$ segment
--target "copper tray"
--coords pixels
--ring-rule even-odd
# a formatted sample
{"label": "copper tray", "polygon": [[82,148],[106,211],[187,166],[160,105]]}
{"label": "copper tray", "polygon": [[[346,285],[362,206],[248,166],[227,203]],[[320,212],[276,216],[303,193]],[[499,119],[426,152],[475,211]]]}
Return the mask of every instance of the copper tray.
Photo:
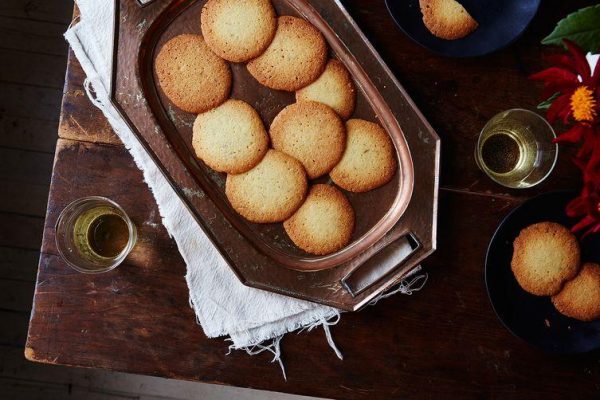
{"label": "copper tray", "polygon": [[[381,188],[362,194],[346,193],[356,212],[356,228],[352,242],[339,252],[326,256],[312,256],[298,249],[287,237],[281,224],[253,224],[240,217],[230,206],[224,194],[225,175],[212,171],[196,158],[191,145],[191,126],[196,116],[181,111],[172,105],[157,86],[153,68],[156,52],[165,41],[181,33],[200,33],[199,16],[205,0],[146,1],[118,0],[115,24],[116,31],[111,94],[113,102],[203,229],[243,283],[247,285],[348,310],[355,310],[402,278],[435,249],[439,154],[439,139],[371,45],[339,2],[310,0],[273,0],[278,15],[295,15],[307,19],[323,33],[329,44],[331,55],[343,62],[352,74],[358,89],[356,117],[378,122],[389,132],[396,149],[400,169],[393,180]],[[258,84],[248,73],[244,64],[231,64],[234,80],[231,97],[244,100],[254,106],[261,115],[267,127],[282,108],[295,101],[293,93],[274,91]]]}

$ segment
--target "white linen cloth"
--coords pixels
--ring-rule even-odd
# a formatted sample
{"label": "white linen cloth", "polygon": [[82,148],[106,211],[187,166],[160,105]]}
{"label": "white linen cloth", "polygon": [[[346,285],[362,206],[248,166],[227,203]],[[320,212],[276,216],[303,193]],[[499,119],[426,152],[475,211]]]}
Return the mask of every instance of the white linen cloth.
{"label": "white linen cloth", "polygon": [[[230,349],[244,349],[251,354],[265,350],[271,351],[279,361],[279,341],[284,333],[303,328],[311,328],[323,325],[329,343],[341,359],[341,354],[334,346],[328,326],[339,320],[340,310],[244,286],[237,278],[203,232],[135,136],[109,101],[110,74],[112,61],[114,0],[76,0],[81,16],[64,35],[86,73],[86,91],[96,106],[100,108],[114,130],[131,154],[136,164],[143,172],[144,178],[155,198],[165,227],[175,240],[187,267],[186,279],[189,289],[189,298],[198,320],[208,338],[227,336],[233,341]],[[411,294],[410,285],[402,284],[397,291]],[[260,344],[272,338],[274,342],[268,346]],[[424,279],[418,282],[424,285]]]}

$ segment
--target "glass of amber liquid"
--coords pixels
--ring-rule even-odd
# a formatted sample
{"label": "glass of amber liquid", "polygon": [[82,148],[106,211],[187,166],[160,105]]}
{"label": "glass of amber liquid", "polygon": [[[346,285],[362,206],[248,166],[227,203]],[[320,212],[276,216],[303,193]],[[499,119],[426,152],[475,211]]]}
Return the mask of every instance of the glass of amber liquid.
{"label": "glass of amber liquid", "polygon": [[552,142],[555,137],[554,130],[544,118],[533,112],[522,109],[513,109],[497,114],[487,123],[480,134],[475,151],[475,159],[479,168],[493,180],[506,187],[513,188],[529,188],[542,182],[550,175],[556,163],[558,155],[558,145]]}
{"label": "glass of amber liquid", "polygon": [[71,203],[61,212],[56,225],[56,243],[59,253],[69,266],[80,272],[87,273],[98,273],[110,271],[115,268],[123,261],[133,248],[137,239],[136,227],[121,207],[113,201],[107,198],[94,196],[79,199]]}

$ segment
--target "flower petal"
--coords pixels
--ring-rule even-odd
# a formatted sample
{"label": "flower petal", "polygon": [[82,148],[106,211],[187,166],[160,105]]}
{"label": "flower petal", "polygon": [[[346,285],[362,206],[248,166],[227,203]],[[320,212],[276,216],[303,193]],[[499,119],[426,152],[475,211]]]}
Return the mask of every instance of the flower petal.
{"label": "flower petal", "polygon": [[587,205],[585,201],[582,196],[581,196],[572,200],[567,204],[566,209],[566,213],[568,217],[574,217],[578,216],[585,215],[587,211]]}
{"label": "flower petal", "polygon": [[571,143],[575,144],[580,142],[585,132],[585,127],[580,124],[576,124],[566,131],[555,138],[554,141],[556,143]]}
{"label": "flower petal", "polygon": [[[587,137],[584,143],[587,145],[587,154],[582,155],[586,157],[590,155],[583,170],[584,176],[584,182],[589,183],[589,186],[596,186],[600,185],[600,137],[598,137],[592,133],[587,135]],[[595,192],[593,188],[587,188],[591,193]]]}
{"label": "flower petal", "polygon": [[542,81],[547,84],[572,84],[577,85],[579,81],[576,73],[570,71],[563,68],[557,67],[551,67],[529,76],[530,79]]}
{"label": "flower petal", "polygon": [[582,239],[584,239],[588,236],[592,234],[594,234],[600,231],[600,223],[596,223],[596,224],[592,226],[582,235]]}
{"label": "flower petal", "polygon": [[588,215],[583,218],[571,228],[572,233],[573,232],[577,232],[582,230],[597,222],[592,216]]}
{"label": "flower petal", "polygon": [[545,61],[552,65],[555,65],[561,67],[570,71],[577,74],[576,66],[573,60],[569,55],[562,53],[556,54],[550,54],[544,56]]}
{"label": "flower petal", "polygon": [[563,68],[555,67],[551,67],[529,76],[530,79],[543,82],[544,86],[542,93],[542,97],[547,98],[558,92],[564,94],[568,92],[572,93],[580,84],[577,74]]}
{"label": "flower petal", "polygon": [[547,111],[547,117],[548,121],[552,124],[559,118],[564,119],[566,113],[567,119],[571,112],[570,103],[571,92],[566,93],[568,94],[564,94],[555,99]]}
{"label": "flower petal", "polygon": [[577,73],[582,76],[582,81],[586,82],[590,81],[591,76],[591,72],[589,64],[586,58],[585,54],[582,49],[573,42],[567,39],[562,40],[573,58]]}
{"label": "flower petal", "polygon": [[578,124],[584,128],[583,135],[583,143],[578,152],[576,156],[578,158],[588,160],[585,162],[589,161],[588,157],[590,157],[597,146],[595,137],[593,129],[587,124]]}

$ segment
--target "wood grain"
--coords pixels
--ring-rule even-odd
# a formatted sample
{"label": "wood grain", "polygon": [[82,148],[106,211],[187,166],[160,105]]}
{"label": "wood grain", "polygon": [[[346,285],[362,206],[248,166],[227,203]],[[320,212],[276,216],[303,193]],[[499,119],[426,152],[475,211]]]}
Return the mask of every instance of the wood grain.
{"label": "wood grain", "polygon": [[[397,296],[359,313],[346,315],[332,333],[346,357],[342,363],[327,348],[322,332],[287,336],[282,343],[289,381],[284,382],[266,354],[251,358],[239,351],[225,357],[226,342],[206,338],[202,333],[187,302],[187,290],[184,279],[185,267],[175,247],[162,226],[154,226],[158,213],[150,193],[125,149],[118,147],[60,140],[58,148],[42,257],[28,341],[28,357],[37,361],[111,369],[138,373],[337,398],[363,399],[418,396],[421,392],[438,398],[449,392],[468,398],[515,394],[516,387],[532,381],[539,382],[534,392],[548,398],[565,398],[574,386],[561,384],[561,380],[573,382],[581,393],[596,393],[595,384],[600,368],[593,355],[570,360],[543,355],[510,335],[496,318],[486,298],[482,265],[488,238],[502,217],[520,201],[509,198],[505,199],[445,191],[441,196],[439,249],[424,265],[431,277],[423,292],[411,297]],[[107,274],[88,276],[73,272],[55,253],[51,228],[59,211],[70,200],[91,193],[109,196],[123,205],[140,229],[140,244],[122,266]],[[70,166],[85,164],[88,168],[76,171]],[[377,375],[369,373],[377,365]]]}
{"label": "wood grain", "polygon": [[3,106],[0,112],[0,114],[12,117],[17,117],[26,118],[51,122],[55,121],[58,114],[57,110],[60,108],[60,100],[61,90],[56,88],[52,88],[21,84],[9,82],[0,82],[0,102]]}
{"label": "wood grain", "polygon": [[[0,147],[0,158],[2,162],[0,166],[0,185],[2,192],[0,199],[0,212],[14,213],[43,218],[45,214],[49,183],[52,167],[53,155],[46,152],[30,151]],[[7,226],[0,229],[13,229]],[[41,237],[37,237],[38,244]]]}
{"label": "wood grain", "polygon": [[66,58],[59,56],[27,52],[11,49],[4,49],[0,48],[0,59],[7,60],[11,60],[3,69],[1,80],[8,83],[24,83],[28,85],[61,90],[64,82],[64,74],[62,70],[66,67]]}
{"label": "wood grain", "polygon": [[0,16],[0,48],[5,49],[12,49],[24,53],[52,55],[61,58],[66,62],[67,45],[62,35],[64,32],[66,24],[47,22],[37,20],[25,19],[4,16]]}
{"label": "wood grain", "polygon": [[27,334],[27,329],[29,318],[29,309],[25,312],[21,312],[4,309],[0,310],[0,318],[3,322],[4,326],[10,327],[10,329],[4,329],[0,330],[0,346],[8,346],[21,349],[25,345]]}
{"label": "wood grain", "polygon": [[5,247],[0,247],[0,279],[4,279],[25,281],[34,282],[37,269],[37,265],[39,258],[39,254],[38,249],[33,250]]}
{"label": "wood grain", "polygon": [[12,280],[14,281],[6,280],[0,280],[0,308],[4,310],[28,313],[31,309],[32,301],[31,292],[35,285],[35,282],[31,282]]}
{"label": "wood grain", "polygon": [[86,95],[83,85],[85,75],[79,63],[70,49],[69,53],[67,75],[64,87],[64,95],[62,100],[60,121],[58,133],[59,137],[66,139],[85,141],[96,143],[121,144],[117,136],[112,130],[106,119],[100,110],[94,106]]}
{"label": "wood grain", "polygon": [[67,1],[47,0],[28,0],[26,3],[21,0],[3,0],[0,3],[0,16],[10,17],[14,19],[20,19],[35,20],[48,23],[52,23],[63,26],[70,22],[70,17],[73,6],[72,2]]}
{"label": "wood grain", "polygon": [[6,147],[24,150],[30,150],[52,154],[53,155],[57,137],[58,118],[54,121],[47,121],[36,119],[31,119],[25,116],[23,117],[9,116],[0,114],[0,147]]}
{"label": "wood grain", "polygon": [[52,170],[52,165],[53,155],[41,152],[0,148],[0,159],[2,159],[2,164],[0,164],[0,180],[12,181],[42,185],[47,184]]}
{"label": "wood grain", "polygon": [[[495,317],[485,293],[483,262],[488,241],[500,220],[521,201],[539,192],[578,186],[578,174],[569,162],[569,153],[564,150],[552,178],[532,191],[510,191],[493,184],[476,169],[473,159],[475,138],[485,121],[501,110],[513,107],[536,108],[539,90],[526,76],[542,67],[540,40],[565,14],[592,2],[543,2],[539,13],[524,36],[512,46],[488,57],[464,60],[443,58],[428,53],[403,35],[388,17],[383,0],[370,1],[344,0],[346,6],[442,138],[442,190],[440,196],[438,251],[423,264],[431,277],[423,291],[412,296],[396,296],[358,313],[346,314],[332,332],[346,359],[338,361],[327,347],[322,331],[287,336],[281,343],[289,381],[284,381],[267,354],[250,357],[239,351],[225,357],[227,343],[204,337],[188,305],[184,263],[162,225],[153,199],[135,165],[97,109],[89,101],[81,89],[84,77],[77,61],[70,57],[60,127],[60,139],[53,174],[34,308],[26,348],[27,358],[41,362],[92,367],[308,395],[353,399],[432,398],[594,398],[600,397],[598,352],[574,357],[551,356],[538,352],[510,334]],[[123,205],[140,230],[140,242],[124,265],[109,273],[92,277],[74,273],[55,253],[53,225],[59,212],[70,200],[86,195],[107,195]],[[30,248],[30,242],[16,243],[0,230],[0,239],[12,246]],[[0,218],[22,219],[26,217],[0,214]],[[35,118],[45,118],[43,109]]]}
{"label": "wood grain", "polygon": [[2,186],[2,197],[0,197],[0,209],[4,212],[24,214],[44,218],[46,211],[46,203],[48,194],[49,184],[43,184],[40,185],[34,184],[0,180],[0,186]]}

